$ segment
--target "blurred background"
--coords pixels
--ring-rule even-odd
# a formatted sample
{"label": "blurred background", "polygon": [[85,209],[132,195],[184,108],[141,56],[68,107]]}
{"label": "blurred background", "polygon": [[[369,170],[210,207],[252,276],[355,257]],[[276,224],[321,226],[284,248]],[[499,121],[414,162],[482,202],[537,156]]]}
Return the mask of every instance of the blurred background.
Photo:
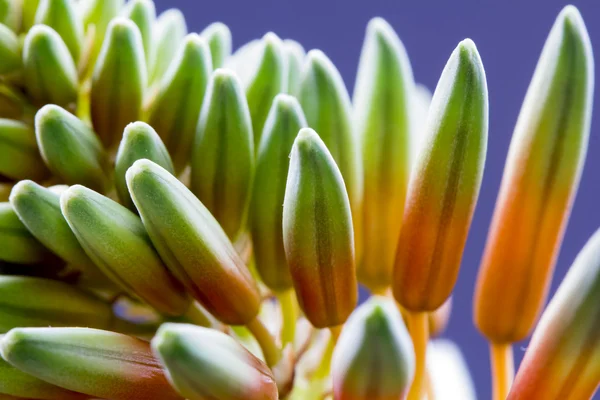
{"label": "blurred background", "polygon": [[[291,38],[300,42],[306,50],[317,48],[323,50],[340,70],[348,89],[352,93],[366,25],[370,18],[381,15],[393,26],[403,42],[410,57],[416,81],[425,84],[432,92],[451,52],[460,40],[470,36],[477,45],[487,73],[490,109],[490,123],[488,152],[482,189],[454,294],[454,306],[450,324],[445,336],[457,342],[463,351],[475,382],[478,398],[489,398],[491,386],[487,343],[474,327],[472,320],[472,298],[476,276],[514,125],[544,42],[557,14],[569,2],[554,0],[504,1],[480,0],[431,1],[335,0],[251,0],[227,1],[155,0],[158,13],[172,7],[182,9],[190,32],[199,32],[211,22],[222,21],[232,30],[234,50],[251,40],[271,30],[283,38]],[[600,225],[600,100],[600,89],[595,90],[596,115],[593,119],[588,155],[581,183],[558,262],[552,288],[552,295],[580,248]],[[600,0],[573,1],[580,10],[587,25],[596,54],[600,54]],[[527,345],[526,340],[515,347],[515,361],[519,364]],[[596,61],[596,77],[600,76],[600,60]]]}

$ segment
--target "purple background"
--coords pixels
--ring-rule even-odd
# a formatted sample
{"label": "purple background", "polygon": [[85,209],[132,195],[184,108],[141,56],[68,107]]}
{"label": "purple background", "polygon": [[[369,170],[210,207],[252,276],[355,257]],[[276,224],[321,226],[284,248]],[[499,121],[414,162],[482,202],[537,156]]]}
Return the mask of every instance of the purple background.
{"label": "purple background", "polygon": [[[557,14],[567,2],[550,0],[507,1],[491,0],[420,1],[340,0],[306,0],[298,1],[276,0],[229,1],[155,0],[159,12],[172,6],[183,10],[190,31],[198,32],[211,22],[222,21],[231,28],[235,48],[272,30],[281,37],[297,39],[306,49],[318,48],[324,51],[338,67],[351,93],[366,25],[370,17],[381,16],[388,20],[398,33],[410,56],[416,80],[434,89],[445,62],[458,42],[466,37],[472,38],[477,45],[487,73],[490,108],[489,146],[483,186],[464,256],[460,276],[455,290],[453,315],[446,336],[454,340],[461,346],[473,374],[479,399],[490,398],[490,383],[487,343],[474,327],[472,321],[472,295],[478,267],[494,205],[512,132],[521,104],[546,37]],[[600,122],[594,117],[588,155],[581,184],[559,259],[552,289],[553,293],[580,248],[600,224],[598,201],[600,178]],[[587,25],[596,54],[600,54],[600,0],[574,1],[579,8]],[[516,361],[520,362],[527,342],[515,346]],[[600,106],[600,88],[595,94],[595,104]]]}

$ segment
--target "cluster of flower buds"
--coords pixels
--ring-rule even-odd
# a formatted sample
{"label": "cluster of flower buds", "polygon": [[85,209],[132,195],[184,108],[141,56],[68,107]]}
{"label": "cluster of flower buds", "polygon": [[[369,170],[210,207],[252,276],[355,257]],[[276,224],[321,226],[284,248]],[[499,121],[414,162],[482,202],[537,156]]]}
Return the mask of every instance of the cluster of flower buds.
{"label": "cluster of flower buds", "polygon": [[[433,94],[415,82],[407,52],[393,28],[381,17],[369,21],[352,98],[335,64],[324,54],[270,32],[232,52],[231,33],[223,23],[214,23],[200,33],[189,33],[183,15],[173,8],[158,15],[152,0],[0,0],[0,399],[78,400],[93,399],[120,400],[392,400],[475,399],[473,384],[460,351],[454,343],[439,338],[451,318],[452,296],[483,177],[488,135],[488,94],[484,65],[474,42],[465,38],[451,53]],[[491,343],[496,399],[578,400],[592,398],[600,382],[600,230],[586,244],[537,326],[584,162],[590,127],[593,87],[593,56],[585,26],[577,9],[568,5],[559,15],[544,48],[516,126],[475,292],[475,324]],[[514,382],[509,345],[536,331]],[[372,292],[372,298],[358,306],[359,283]]]}

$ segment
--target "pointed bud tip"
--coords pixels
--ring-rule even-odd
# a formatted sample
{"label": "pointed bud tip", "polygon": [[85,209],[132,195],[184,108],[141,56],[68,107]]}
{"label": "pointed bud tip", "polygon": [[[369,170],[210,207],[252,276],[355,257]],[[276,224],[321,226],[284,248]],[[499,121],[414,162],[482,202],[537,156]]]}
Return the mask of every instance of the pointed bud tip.
{"label": "pointed bud tip", "polygon": [[263,37],[263,39],[268,49],[270,47],[281,46],[283,42],[282,41],[277,34],[276,34],[272,32],[267,32]]}
{"label": "pointed bud tip", "polygon": [[298,100],[293,96],[288,94],[280,93],[274,98],[273,105],[276,109],[280,112],[288,111],[299,106]]}
{"label": "pointed bud tip", "polygon": [[35,189],[35,188],[39,186],[38,184],[30,180],[21,180],[14,185],[9,196],[9,202],[12,204],[20,198],[20,197],[30,195]]}
{"label": "pointed bud tip", "polygon": [[65,217],[68,213],[68,208],[71,203],[76,200],[80,199],[80,196],[85,195],[90,189],[78,184],[71,186],[62,193],[60,197],[60,203],[61,209]]}
{"label": "pointed bud tip", "polygon": [[309,150],[315,142],[320,142],[321,140],[319,136],[316,131],[311,128],[302,128],[299,132],[294,143],[294,147],[300,147],[298,148]]}
{"label": "pointed bud tip", "polygon": [[395,35],[394,31],[392,27],[384,18],[380,17],[373,17],[369,22],[367,26],[367,34],[374,34],[385,37],[390,34]]}
{"label": "pointed bud tip", "polygon": [[123,142],[132,140],[139,136],[145,136],[149,130],[155,130],[151,126],[144,122],[140,121],[136,121],[128,124],[125,128],[123,134]]}
{"label": "pointed bud tip", "polygon": [[129,19],[122,17],[115,17],[110,23],[108,30],[110,32],[114,35],[123,35],[128,34],[132,30],[136,30],[138,29],[134,22]]}

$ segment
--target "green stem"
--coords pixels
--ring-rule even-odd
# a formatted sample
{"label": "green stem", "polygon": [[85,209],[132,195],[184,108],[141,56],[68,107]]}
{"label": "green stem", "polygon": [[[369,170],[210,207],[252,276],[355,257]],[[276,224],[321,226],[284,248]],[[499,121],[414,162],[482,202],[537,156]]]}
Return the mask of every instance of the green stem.
{"label": "green stem", "polygon": [[282,327],[281,336],[282,348],[285,348],[289,344],[293,344],[295,339],[298,314],[295,294],[294,290],[288,290],[277,295],[280,305],[282,316]]}
{"label": "green stem", "polygon": [[322,357],[319,367],[315,371],[313,377],[316,380],[321,380],[328,377],[330,373],[332,358],[335,347],[341,331],[341,326],[330,327],[331,335]]}
{"label": "green stem", "polygon": [[269,367],[271,367],[277,364],[281,357],[281,353],[273,337],[258,317],[257,317],[246,325],[248,329],[256,339],[262,350],[266,362]]}
{"label": "green stem", "polygon": [[201,308],[195,302],[190,305],[186,313],[182,316],[190,322],[196,325],[209,328],[213,327],[213,323],[205,310]]}

